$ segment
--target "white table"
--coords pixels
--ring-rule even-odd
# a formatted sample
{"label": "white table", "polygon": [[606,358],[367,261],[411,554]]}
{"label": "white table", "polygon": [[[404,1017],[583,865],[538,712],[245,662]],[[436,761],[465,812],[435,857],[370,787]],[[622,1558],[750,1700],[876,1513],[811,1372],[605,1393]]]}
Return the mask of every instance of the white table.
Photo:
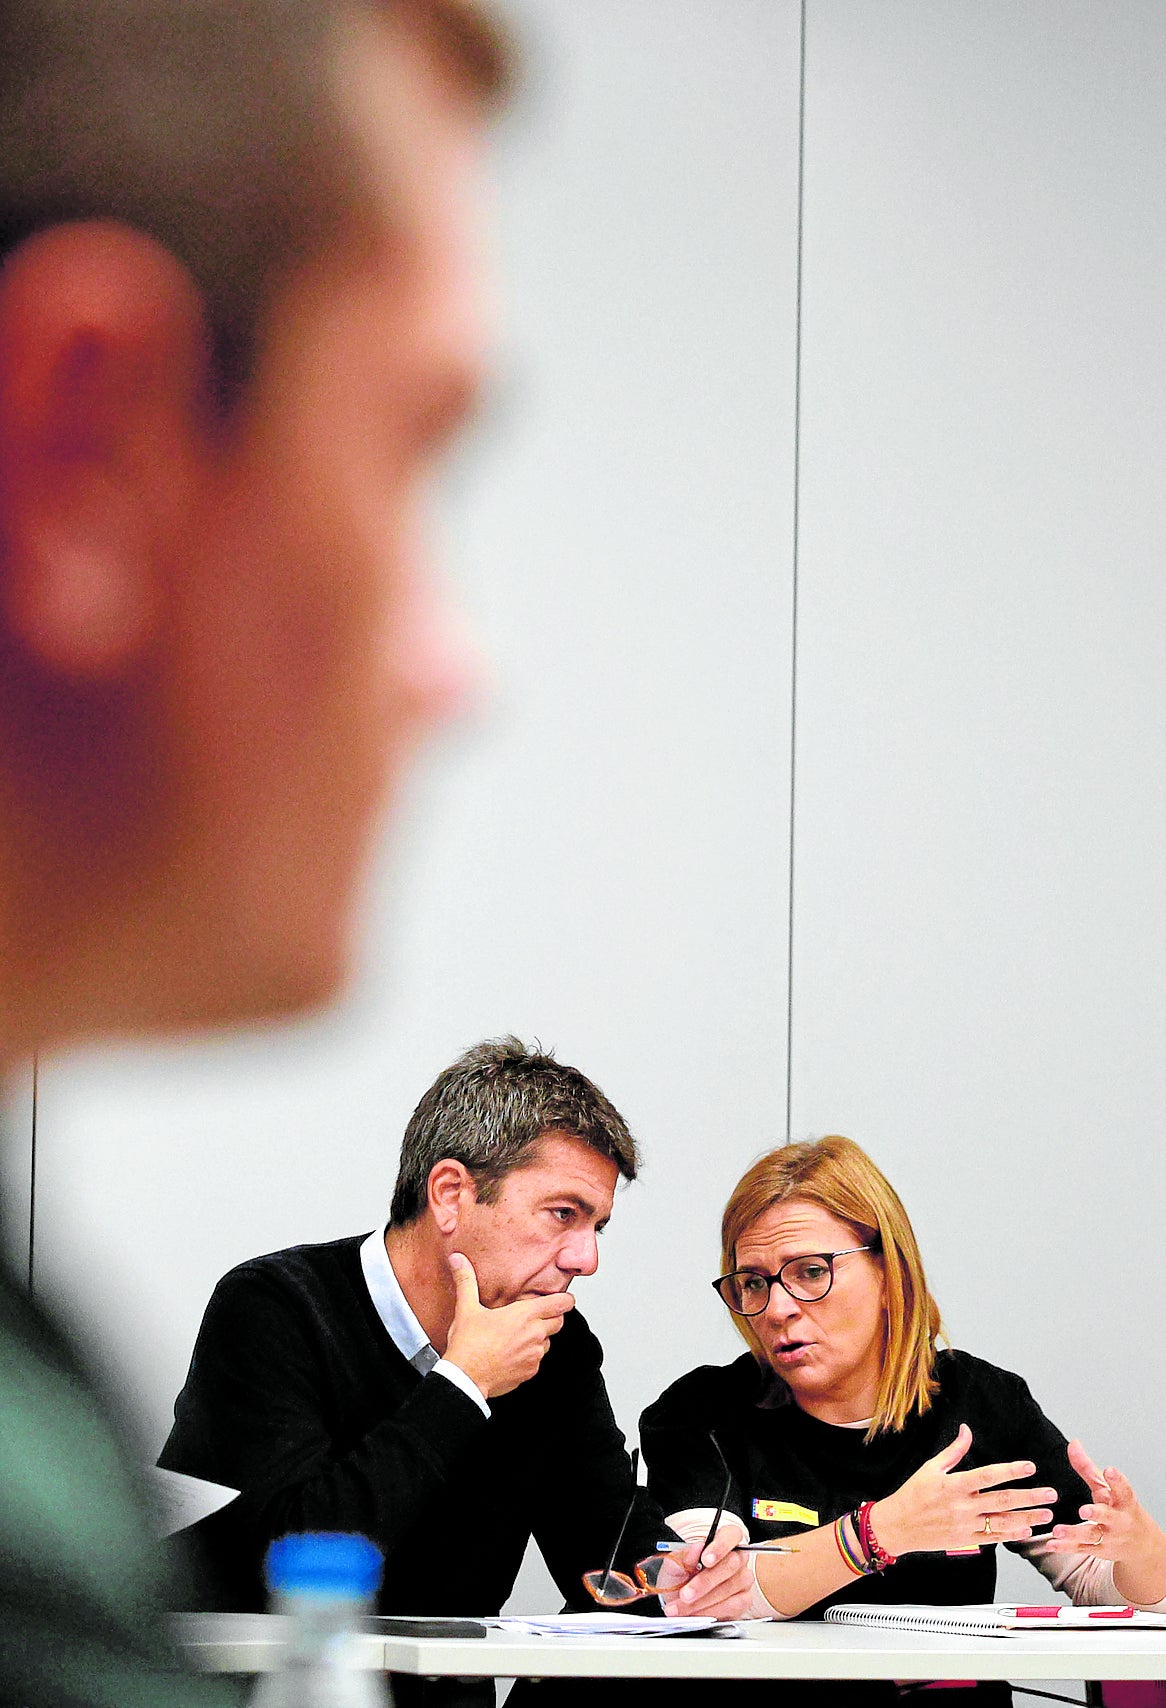
{"label": "white table", "polygon": [[[491,1630],[483,1640],[371,1635],[354,1638],[354,1664],[373,1669],[429,1676],[494,1677],[625,1677],[733,1679],[768,1678],[1050,1680],[1166,1680],[1166,1629],[1087,1632],[1048,1630],[1006,1638],[923,1634],[797,1621],[757,1625],[740,1639],[536,1637]],[[187,1615],[178,1616],[178,1636],[192,1665],[210,1671],[249,1673],[268,1670],[277,1664],[284,1623],[274,1615]]]}

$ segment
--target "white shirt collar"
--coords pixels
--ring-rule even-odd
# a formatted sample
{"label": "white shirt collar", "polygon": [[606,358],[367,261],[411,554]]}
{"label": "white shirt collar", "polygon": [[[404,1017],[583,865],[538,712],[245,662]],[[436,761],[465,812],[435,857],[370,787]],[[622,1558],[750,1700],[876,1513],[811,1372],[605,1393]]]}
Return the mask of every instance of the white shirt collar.
{"label": "white shirt collar", "polygon": [[360,1247],[360,1256],[363,1273],[374,1308],[397,1349],[410,1360],[430,1342],[410,1307],[388,1257],[385,1240],[388,1224],[387,1220],[378,1230],[370,1234]]}

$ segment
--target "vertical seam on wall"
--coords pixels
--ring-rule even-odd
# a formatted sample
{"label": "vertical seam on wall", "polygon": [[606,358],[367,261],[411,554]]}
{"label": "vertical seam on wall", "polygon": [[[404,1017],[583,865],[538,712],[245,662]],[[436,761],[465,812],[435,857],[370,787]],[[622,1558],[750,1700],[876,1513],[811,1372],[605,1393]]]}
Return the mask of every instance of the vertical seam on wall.
{"label": "vertical seam on wall", "polygon": [[790,722],[787,931],[786,1118],[786,1143],[792,1140],[792,1072],[794,969],[794,935],[797,715],[798,606],[800,525],[800,438],[801,416],[803,244],[806,59],[806,0],[800,3],[796,249],[793,482],[792,530]]}

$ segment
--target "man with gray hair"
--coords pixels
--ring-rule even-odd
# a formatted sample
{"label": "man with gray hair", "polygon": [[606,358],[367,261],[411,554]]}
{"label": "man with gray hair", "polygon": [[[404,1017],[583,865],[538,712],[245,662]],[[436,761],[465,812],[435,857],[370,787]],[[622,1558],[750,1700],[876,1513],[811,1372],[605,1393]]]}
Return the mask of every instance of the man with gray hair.
{"label": "man with gray hair", "polygon": [[[634,1495],[617,1565],[629,1567],[667,1534],[662,1513],[642,1490],[637,1494],[601,1374],[601,1350],[567,1290],[598,1267],[597,1238],[608,1222],[618,1179],[635,1179],[639,1159],[625,1121],[605,1095],[579,1071],[505,1037],[468,1050],[426,1091],[407,1126],[389,1222],[372,1233],[271,1254],[240,1265],[219,1283],[206,1311],[162,1465],[242,1490],[236,1502],[198,1526],[212,1603],[240,1610],[261,1606],[260,1564],[267,1544],[285,1531],[352,1528],[373,1537],[386,1556],[381,1612],[492,1614],[506,1601],[532,1534],[569,1605],[588,1606],[581,1575],[605,1564]],[[736,1616],[747,1597],[748,1576],[723,1531],[708,1550],[682,1611]],[[678,1559],[666,1608],[698,1565],[696,1544]]]}

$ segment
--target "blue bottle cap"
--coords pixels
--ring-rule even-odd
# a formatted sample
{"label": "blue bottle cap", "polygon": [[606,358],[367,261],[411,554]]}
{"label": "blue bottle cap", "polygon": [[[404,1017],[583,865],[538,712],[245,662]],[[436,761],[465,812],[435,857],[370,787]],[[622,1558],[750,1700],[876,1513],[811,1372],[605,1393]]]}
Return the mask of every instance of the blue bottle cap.
{"label": "blue bottle cap", "polygon": [[338,1532],[311,1532],[284,1536],[272,1543],[266,1555],[265,1571],[268,1588],[274,1592],[304,1591],[345,1596],[369,1597],[381,1583],[382,1557],[380,1550],[364,1536]]}

